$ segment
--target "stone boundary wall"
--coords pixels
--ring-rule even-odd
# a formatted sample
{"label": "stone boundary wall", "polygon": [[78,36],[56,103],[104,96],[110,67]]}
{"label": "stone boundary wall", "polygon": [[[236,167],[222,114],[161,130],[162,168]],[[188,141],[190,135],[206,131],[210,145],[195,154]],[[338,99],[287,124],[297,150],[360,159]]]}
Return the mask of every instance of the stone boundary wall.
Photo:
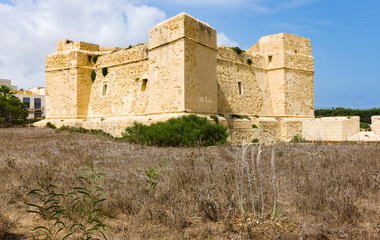
{"label": "stone boundary wall", "polygon": [[303,136],[306,140],[313,141],[342,141],[347,140],[354,135],[359,133],[360,129],[360,118],[356,116],[354,117],[331,117],[317,118],[309,120],[303,122]]}
{"label": "stone boundary wall", "polygon": [[371,118],[371,122],[372,124],[371,123],[372,130],[375,134],[380,136],[380,116],[372,116]]}

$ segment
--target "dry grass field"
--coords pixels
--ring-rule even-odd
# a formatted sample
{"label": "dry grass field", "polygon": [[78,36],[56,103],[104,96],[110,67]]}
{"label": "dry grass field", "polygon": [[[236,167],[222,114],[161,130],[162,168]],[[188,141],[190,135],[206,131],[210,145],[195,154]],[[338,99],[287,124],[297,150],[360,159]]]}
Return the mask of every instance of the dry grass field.
{"label": "dry grass field", "polygon": [[[207,148],[160,148],[140,146],[114,140],[103,136],[68,132],[50,129],[30,128],[0,129],[0,239],[45,239],[41,232],[31,230],[44,222],[37,215],[25,212],[28,208],[23,202],[34,200],[26,193],[37,187],[37,181],[50,178],[63,192],[80,184],[77,175],[93,160],[96,167],[101,167],[108,175],[102,184],[107,193],[107,200],[102,203],[107,212],[111,213],[104,221],[113,228],[104,230],[109,239],[380,239],[380,143],[353,143],[283,144],[263,145],[260,165],[263,194],[257,195],[257,182],[243,174],[250,172],[250,153],[255,161],[258,145],[251,146],[246,162],[248,168],[241,170],[242,147],[229,145]],[[157,179],[156,191],[146,191],[146,169],[159,166],[162,162],[168,162]],[[275,152],[275,174],[277,181],[277,191],[272,190],[271,151]],[[271,220],[274,192],[277,192],[277,206],[275,218]],[[255,200],[255,216],[252,216],[251,197]],[[264,199],[264,215],[259,215],[262,205]]]}

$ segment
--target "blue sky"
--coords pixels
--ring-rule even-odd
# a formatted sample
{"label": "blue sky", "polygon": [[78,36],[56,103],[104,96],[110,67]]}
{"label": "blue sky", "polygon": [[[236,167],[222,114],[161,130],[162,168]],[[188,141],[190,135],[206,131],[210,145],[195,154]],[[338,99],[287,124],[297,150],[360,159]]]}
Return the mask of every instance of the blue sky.
{"label": "blue sky", "polygon": [[122,47],[148,41],[148,29],[161,21],[183,12],[187,13],[209,24],[217,30],[220,44],[233,46],[238,45],[245,50],[256,43],[261,36],[284,32],[311,38],[315,64],[315,108],[339,107],[364,108],[380,107],[380,76],[378,72],[380,68],[380,1],[376,0],[361,1],[345,0],[191,0],[184,1],[174,0],[47,0],[0,0],[0,44],[0,78],[12,79],[14,84],[24,88],[29,88],[39,85],[44,85],[44,56],[54,52],[56,40],[67,38],[76,41],[86,41],[108,46],[118,46]]}

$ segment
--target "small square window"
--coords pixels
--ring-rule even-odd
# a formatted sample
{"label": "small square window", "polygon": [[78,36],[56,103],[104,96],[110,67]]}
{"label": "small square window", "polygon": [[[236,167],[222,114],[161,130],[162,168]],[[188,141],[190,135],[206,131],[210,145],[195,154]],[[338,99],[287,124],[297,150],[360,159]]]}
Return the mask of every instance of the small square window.
{"label": "small square window", "polygon": [[106,96],[107,94],[107,90],[108,86],[109,85],[105,84],[103,86],[102,96]]}

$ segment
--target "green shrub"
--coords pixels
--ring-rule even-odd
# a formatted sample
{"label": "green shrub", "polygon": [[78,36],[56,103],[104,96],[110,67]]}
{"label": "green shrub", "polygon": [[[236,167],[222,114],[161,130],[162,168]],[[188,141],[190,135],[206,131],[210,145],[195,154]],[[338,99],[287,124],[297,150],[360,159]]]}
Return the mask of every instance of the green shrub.
{"label": "green shrub", "polygon": [[97,75],[95,71],[92,71],[91,74],[91,78],[92,82],[94,82],[96,78],[96,74]]}
{"label": "green shrub", "polygon": [[29,113],[25,106],[25,104],[15,97],[13,93],[10,92],[10,88],[6,86],[0,86],[0,124],[3,125],[10,125],[17,124],[22,125],[27,123],[26,119]]}
{"label": "green shrub", "polygon": [[101,135],[112,138],[114,137],[110,134],[99,129],[88,129],[80,127],[76,127],[66,126],[64,125],[60,127],[59,130],[63,131],[67,131],[71,133],[77,132],[78,133],[87,133],[95,135]]}
{"label": "green shrub", "polygon": [[243,119],[244,117],[244,116],[237,114],[231,114],[230,117],[234,118]]}
{"label": "green shrub", "polygon": [[105,77],[108,73],[108,68],[106,67],[105,66],[102,70],[102,75]]}
{"label": "green shrub", "polygon": [[260,140],[256,138],[252,140],[251,143],[258,143],[259,141]]}
{"label": "green shrub", "polygon": [[358,116],[360,117],[360,121],[369,124],[371,123],[371,116],[380,115],[380,108],[366,109],[367,110],[354,109],[339,107],[338,108],[326,109],[315,109],[313,114],[317,117],[321,117],[340,116]]}
{"label": "green shrub", "polygon": [[247,64],[251,65],[252,64],[252,60],[251,59],[247,59]]}
{"label": "green shrub", "polygon": [[252,124],[252,128],[257,128],[259,127],[255,124]]}
{"label": "green shrub", "polygon": [[360,122],[360,128],[368,130],[371,128],[369,124],[365,122]]}
{"label": "green shrub", "polygon": [[244,52],[246,52],[238,47],[230,47],[230,49],[231,49],[237,53],[239,55]]}
{"label": "green shrub", "polygon": [[47,122],[45,126],[46,128],[57,129],[57,127],[53,124],[51,122]]}
{"label": "green shrub", "polygon": [[126,50],[133,48],[132,47],[132,45],[130,45],[126,48],[124,49]]}
{"label": "green shrub", "polygon": [[157,186],[158,182],[157,178],[163,171],[167,164],[167,162],[163,162],[159,164],[159,167],[149,168],[145,170],[145,174],[147,179],[146,182],[146,189],[144,189],[148,192],[154,192]]}
{"label": "green shrub", "polygon": [[104,188],[100,185],[99,181],[108,175],[101,168],[95,169],[92,160],[90,167],[85,167],[88,171],[80,172],[78,178],[81,182],[81,186],[73,187],[71,191],[59,193],[60,189],[54,185],[51,178],[41,180],[37,182],[39,187],[30,191],[27,195],[33,200],[25,203],[29,208],[27,212],[36,214],[43,220],[43,224],[36,227],[31,231],[39,230],[44,231],[46,239],[65,239],[74,234],[75,229],[81,235],[79,239],[100,239],[95,236],[100,235],[105,239],[107,238],[103,231],[111,226],[103,224],[103,217],[110,213],[105,213],[104,209],[99,205],[104,201],[106,201]]}
{"label": "green shrub", "polygon": [[101,55],[95,55],[95,57],[94,55],[92,59],[94,64],[96,63],[98,59]]}
{"label": "green shrub", "polygon": [[301,135],[297,134],[299,135],[292,136],[294,137],[290,140],[290,143],[307,143],[308,141],[304,139]]}
{"label": "green shrub", "polygon": [[173,146],[209,146],[222,144],[226,142],[228,136],[227,132],[227,128],[221,125],[213,124],[208,121],[206,117],[201,117],[194,115],[190,115],[169,119],[168,121],[155,123],[149,126],[136,122],[131,127],[127,127],[122,135],[122,139],[126,140],[126,141],[143,145],[158,146],[166,147]]}
{"label": "green shrub", "polygon": [[214,120],[216,124],[219,124],[219,118],[217,116],[213,115],[211,115],[210,118]]}

